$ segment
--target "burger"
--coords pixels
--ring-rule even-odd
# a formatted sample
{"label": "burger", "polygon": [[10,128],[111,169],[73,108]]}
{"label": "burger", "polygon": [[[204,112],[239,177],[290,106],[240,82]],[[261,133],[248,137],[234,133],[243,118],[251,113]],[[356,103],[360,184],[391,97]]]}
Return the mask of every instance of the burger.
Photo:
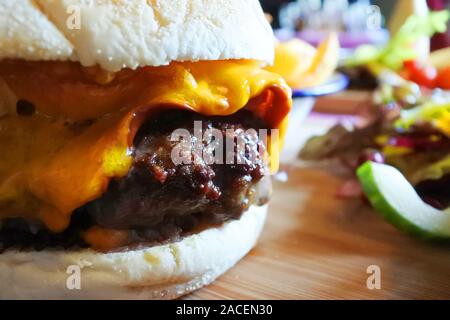
{"label": "burger", "polygon": [[264,69],[274,58],[274,44],[272,31],[257,0],[133,0],[1,0],[0,8],[0,298],[49,299],[69,298],[106,299],[168,299],[180,296],[206,285],[228,270],[254,246],[263,226],[271,191],[270,175],[276,172],[291,103],[291,91],[280,76]]}

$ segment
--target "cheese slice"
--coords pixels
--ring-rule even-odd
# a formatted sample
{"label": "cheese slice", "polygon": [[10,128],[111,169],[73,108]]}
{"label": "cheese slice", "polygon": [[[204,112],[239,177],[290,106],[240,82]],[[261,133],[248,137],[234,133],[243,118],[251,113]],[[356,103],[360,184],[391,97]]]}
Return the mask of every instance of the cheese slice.
{"label": "cheese slice", "polygon": [[230,115],[243,108],[250,110],[265,121],[270,129],[279,129],[280,140],[269,142],[272,170],[276,171],[278,164],[278,152],[281,147],[291,106],[291,91],[280,76],[261,69],[257,62],[240,60],[175,63],[162,67],[145,67],[134,71],[125,70],[115,74],[105,74],[94,68],[82,68],[79,64],[64,62],[38,62],[6,61],[0,62],[0,75],[18,98],[32,102],[37,111],[31,116],[9,113],[0,117],[0,218],[11,217],[22,217],[43,222],[51,231],[59,232],[67,228],[74,210],[99,197],[106,191],[109,181],[126,175],[132,163],[130,152],[135,134],[144,121],[160,110],[170,108],[186,109],[206,115]]}

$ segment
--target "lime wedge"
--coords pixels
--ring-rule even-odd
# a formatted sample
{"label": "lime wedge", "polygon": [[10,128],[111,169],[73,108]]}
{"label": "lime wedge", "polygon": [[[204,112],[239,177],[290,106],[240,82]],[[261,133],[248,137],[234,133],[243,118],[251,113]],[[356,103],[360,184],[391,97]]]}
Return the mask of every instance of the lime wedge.
{"label": "lime wedge", "polygon": [[391,166],[368,161],[357,169],[357,174],[362,185],[364,192],[375,209],[387,220],[400,229],[427,238],[442,238],[446,239],[450,238],[450,209],[439,210],[425,203],[418,195],[413,187],[397,169]]}

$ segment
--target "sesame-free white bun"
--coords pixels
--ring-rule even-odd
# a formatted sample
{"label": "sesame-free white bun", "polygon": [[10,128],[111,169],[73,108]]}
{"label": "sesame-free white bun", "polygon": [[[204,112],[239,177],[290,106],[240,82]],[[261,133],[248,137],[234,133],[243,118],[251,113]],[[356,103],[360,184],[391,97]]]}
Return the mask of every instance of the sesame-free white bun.
{"label": "sesame-free white bun", "polygon": [[106,71],[117,71],[123,68],[135,68],[143,66],[157,66],[166,65],[173,61],[186,61],[236,59],[252,59],[271,63],[274,56],[274,43],[272,30],[266,20],[258,0],[57,0],[0,0],[0,59],[51,60],[64,60],[78,61],[84,66],[100,65]]}
{"label": "sesame-free white bun", "polygon": [[[230,268],[254,246],[261,232],[266,216],[267,206],[257,207],[253,206],[238,220],[228,222],[220,227],[208,229],[185,238],[181,241],[165,245],[131,251],[112,253],[100,253],[92,250],[27,252],[7,251],[0,255],[0,299],[172,299],[188,293],[210,283]],[[76,289],[76,282],[75,278],[79,265],[81,290]]]}

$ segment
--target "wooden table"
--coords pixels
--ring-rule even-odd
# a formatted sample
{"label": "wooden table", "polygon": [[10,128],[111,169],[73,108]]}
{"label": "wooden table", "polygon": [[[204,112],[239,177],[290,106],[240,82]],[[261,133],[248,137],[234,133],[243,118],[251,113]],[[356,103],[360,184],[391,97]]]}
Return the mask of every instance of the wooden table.
{"label": "wooden table", "polygon": [[[450,299],[450,246],[422,242],[400,232],[382,219],[360,200],[349,201],[337,198],[334,193],[344,179],[337,171],[333,173],[322,168],[309,167],[297,160],[291,165],[288,182],[275,182],[275,193],[272,199],[267,224],[258,245],[236,266],[212,284],[186,297],[188,299],[405,299]],[[381,268],[381,289],[368,290],[367,285],[367,267],[374,264]],[[317,131],[318,120],[313,116],[302,127],[302,135]]]}

